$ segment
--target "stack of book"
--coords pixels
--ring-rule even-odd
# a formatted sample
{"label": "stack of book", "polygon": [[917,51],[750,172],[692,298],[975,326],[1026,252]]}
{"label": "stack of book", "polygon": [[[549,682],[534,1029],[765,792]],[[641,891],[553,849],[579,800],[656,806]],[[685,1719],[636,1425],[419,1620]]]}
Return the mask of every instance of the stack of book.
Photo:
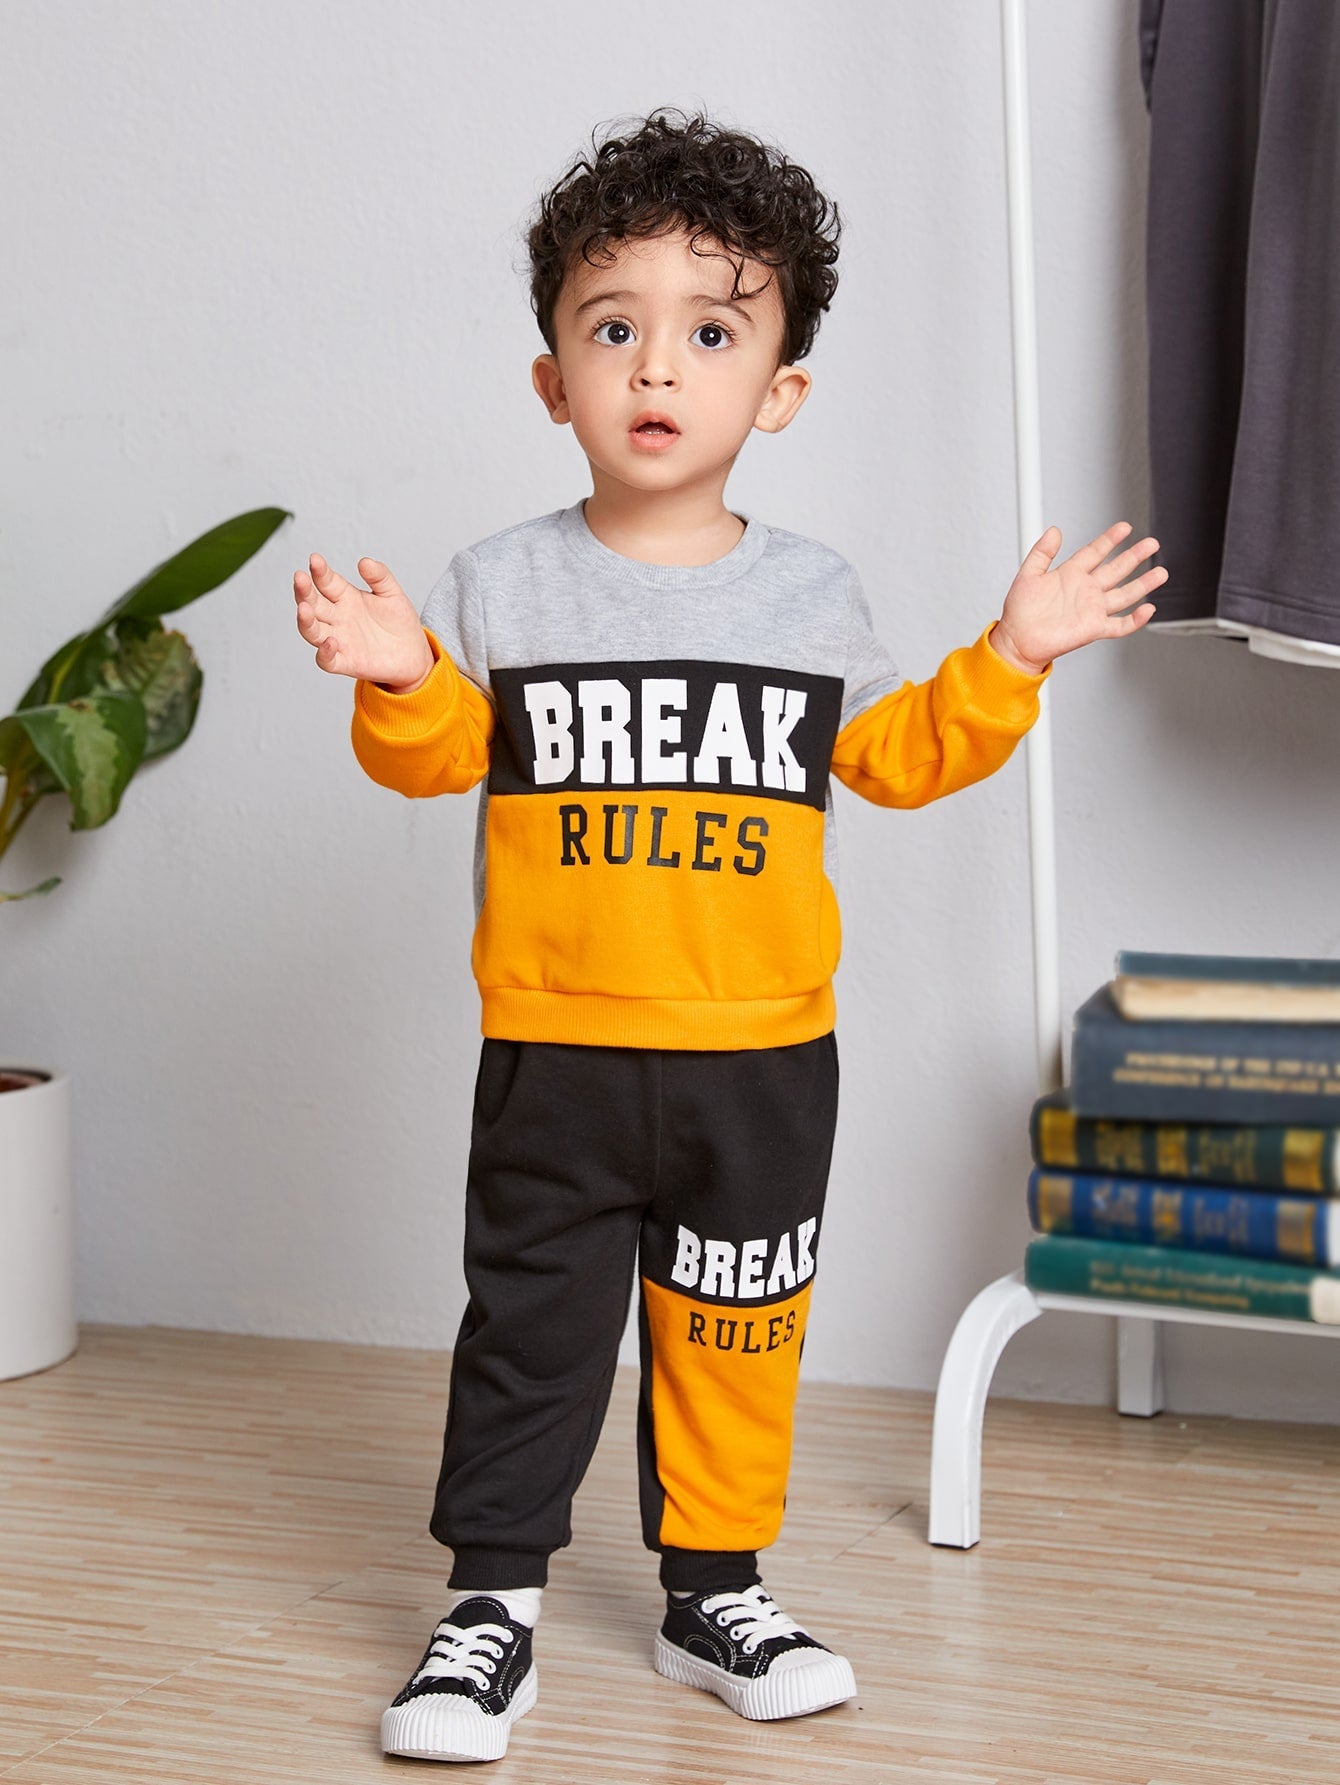
{"label": "stack of book", "polygon": [[1037,1237],[1026,1250],[1025,1281],[1036,1290],[1102,1299],[1198,1308],[1220,1313],[1340,1324],[1340,962],[1122,953],[1114,977],[1075,1013],[1070,1085],[1037,1101],[1029,1123],[1035,1168],[1029,1182],[1029,1213]]}

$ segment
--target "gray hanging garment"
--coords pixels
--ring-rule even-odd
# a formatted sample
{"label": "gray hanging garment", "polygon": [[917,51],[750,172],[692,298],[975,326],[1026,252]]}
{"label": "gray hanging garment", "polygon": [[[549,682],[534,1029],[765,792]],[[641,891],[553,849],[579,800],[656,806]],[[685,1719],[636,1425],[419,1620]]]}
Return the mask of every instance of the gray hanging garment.
{"label": "gray hanging garment", "polygon": [[1140,0],[1140,71],[1151,116],[1147,243],[1151,524],[1170,575],[1152,627],[1236,632],[1265,654],[1340,664],[1340,9],[1334,0]]}

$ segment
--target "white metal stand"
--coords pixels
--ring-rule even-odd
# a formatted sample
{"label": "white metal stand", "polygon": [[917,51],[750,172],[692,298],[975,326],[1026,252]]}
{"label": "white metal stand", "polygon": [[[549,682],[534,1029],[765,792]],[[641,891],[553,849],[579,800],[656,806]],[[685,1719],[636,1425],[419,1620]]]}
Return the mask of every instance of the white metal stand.
{"label": "white metal stand", "polygon": [[982,1421],[990,1382],[1000,1355],[1011,1336],[1048,1309],[1101,1314],[1116,1318],[1119,1332],[1118,1373],[1118,1410],[1123,1413],[1147,1416],[1161,1410],[1163,1397],[1159,1329],[1163,1321],[1340,1339],[1340,1327],[1309,1322],[1225,1314],[1190,1308],[1109,1301],[1029,1290],[1019,1270],[985,1287],[961,1316],[946,1355],[937,1391],[932,1446],[929,1539],[932,1544],[969,1549],[979,1541]]}
{"label": "white metal stand", "polygon": [[[932,1448],[929,1539],[932,1544],[968,1549],[979,1541],[982,1424],[990,1383],[1002,1350],[1015,1333],[1048,1309],[1100,1313],[1117,1319],[1118,1411],[1148,1418],[1163,1409],[1161,1321],[1340,1337],[1340,1328],[1147,1304],[1119,1303],[1030,1291],[1019,1270],[985,1287],[961,1316],[946,1353],[937,1391]],[[1042,533],[1040,426],[1024,0],[1001,0],[1019,551],[1021,561]],[[1040,691],[1040,715],[1026,738],[1028,786],[1037,1076],[1040,1095],[1062,1083],[1061,1018],[1049,684]]]}

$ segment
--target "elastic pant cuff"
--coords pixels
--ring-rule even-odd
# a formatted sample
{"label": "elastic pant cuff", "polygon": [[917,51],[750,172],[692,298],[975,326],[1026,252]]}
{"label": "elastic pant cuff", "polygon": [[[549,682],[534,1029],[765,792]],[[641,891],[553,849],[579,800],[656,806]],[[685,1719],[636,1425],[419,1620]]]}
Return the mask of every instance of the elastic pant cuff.
{"label": "elastic pant cuff", "polygon": [[662,1547],[659,1573],[661,1585],[668,1591],[699,1593],[760,1584],[756,1551],[717,1552],[669,1547]]}
{"label": "elastic pant cuff", "polygon": [[514,1550],[485,1547],[456,1547],[453,1552],[453,1565],[447,1585],[452,1589],[505,1591],[546,1585],[550,1551]]}

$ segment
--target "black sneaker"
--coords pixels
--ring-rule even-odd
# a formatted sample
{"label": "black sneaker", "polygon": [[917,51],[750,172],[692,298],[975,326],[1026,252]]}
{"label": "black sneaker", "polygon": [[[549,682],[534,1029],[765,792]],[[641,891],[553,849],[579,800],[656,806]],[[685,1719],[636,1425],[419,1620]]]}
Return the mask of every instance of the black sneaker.
{"label": "black sneaker", "polygon": [[538,1679],[531,1651],[532,1630],[510,1619],[503,1605],[488,1595],[479,1595],[461,1602],[437,1626],[418,1668],[381,1718],[381,1746],[386,1753],[450,1761],[496,1760],[505,1754],[511,1725],[535,1706]]}
{"label": "black sneaker", "polygon": [[841,1703],[857,1694],[851,1664],[810,1637],[776,1605],[761,1584],[737,1590],[708,1592],[683,1599],[668,1598],[667,1614],[655,1644],[654,1667],[665,1677],[713,1692],[743,1717],[756,1720],[778,1719],[806,1714]]}

